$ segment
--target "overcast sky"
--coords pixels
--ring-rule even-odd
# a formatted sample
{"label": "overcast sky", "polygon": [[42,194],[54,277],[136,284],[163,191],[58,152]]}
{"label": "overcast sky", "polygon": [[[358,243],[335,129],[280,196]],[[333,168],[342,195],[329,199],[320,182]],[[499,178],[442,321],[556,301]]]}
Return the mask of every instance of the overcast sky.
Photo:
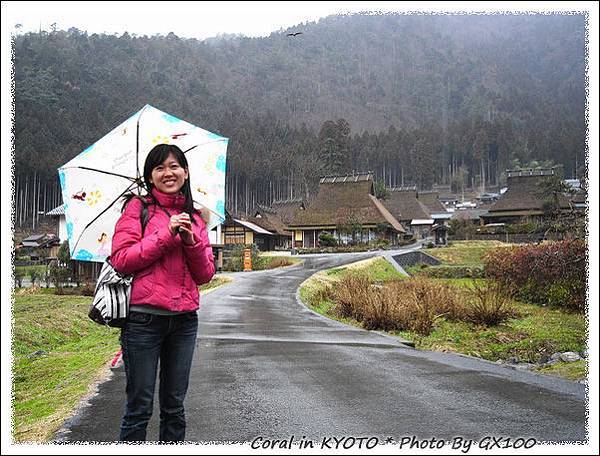
{"label": "overcast sky", "polygon": [[575,9],[577,4],[562,2],[384,2],[378,1],[318,2],[28,2],[2,2],[3,26],[14,32],[23,32],[44,30],[51,31],[53,24],[58,29],[67,30],[72,27],[92,33],[122,34],[125,30],[131,34],[143,35],[166,34],[173,31],[177,36],[201,39],[225,33],[239,33],[249,36],[266,36],[275,31],[337,13],[367,11],[412,11],[416,10],[439,11],[465,11],[500,10],[509,11],[526,10]]}

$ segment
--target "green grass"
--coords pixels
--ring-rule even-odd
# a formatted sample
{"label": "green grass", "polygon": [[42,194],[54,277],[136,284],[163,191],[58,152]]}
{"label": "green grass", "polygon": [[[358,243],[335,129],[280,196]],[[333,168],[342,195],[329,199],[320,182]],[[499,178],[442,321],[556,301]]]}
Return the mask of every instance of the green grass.
{"label": "green grass", "polygon": [[303,260],[299,258],[286,256],[270,256],[266,255],[259,257],[260,263],[257,269],[255,270],[273,269],[281,267],[291,266],[302,262]]}
{"label": "green grass", "polygon": [[548,356],[555,352],[574,351],[579,352],[585,348],[585,333],[586,321],[580,316],[541,308],[531,309],[530,305],[515,303],[517,310],[522,313],[522,317],[513,319],[504,324],[493,327],[484,327],[462,322],[450,322],[440,319],[432,333],[427,336],[420,336],[415,333],[404,332],[397,334],[414,341],[417,348],[429,350],[458,352],[494,361],[516,356],[522,361],[536,363],[542,355]]}
{"label": "green grass", "polygon": [[29,278],[29,270],[33,269],[37,271],[41,277],[45,272],[48,266],[44,265],[34,265],[32,266],[15,266],[15,270],[24,272],[25,273],[25,277]]}
{"label": "green grass", "polygon": [[452,265],[475,266],[479,266],[483,265],[483,256],[492,249],[508,245],[499,241],[452,241],[451,245],[447,247],[428,249],[423,251],[437,258],[445,264]]}
{"label": "green grass", "polygon": [[322,315],[350,325],[361,327],[361,323],[356,320],[349,318],[341,318],[333,315],[332,309],[335,304],[333,301],[323,298],[320,292],[328,285],[332,285],[347,275],[357,273],[362,274],[366,274],[372,282],[385,282],[391,280],[405,279],[404,275],[400,273],[383,258],[379,257],[361,261],[348,265],[319,272],[307,280],[301,285],[299,293],[301,300],[309,306],[314,311]]}
{"label": "green grass", "polygon": [[[14,318],[12,351],[13,355],[14,429],[14,438],[16,442],[31,441],[43,442],[49,440],[70,414],[77,403],[88,391],[91,384],[99,378],[108,362],[119,349],[118,329],[103,327],[92,322],[87,315],[92,297],[69,295],[54,295],[54,288],[37,288],[33,289],[16,289],[13,311]],[[216,276],[210,282],[199,288],[204,291],[229,283],[232,279]]]}
{"label": "green grass", "polygon": [[315,296],[314,292],[320,288],[317,284],[313,289],[313,285],[309,284],[300,288],[300,297],[303,302],[308,304],[311,309],[319,314],[329,318],[332,318],[346,324],[361,327],[360,322],[350,318],[337,317],[333,318],[331,313],[332,309],[335,304],[334,302],[326,299],[319,299]]}
{"label": "green grass", "polygon": [[[463,353],[492,361],[517,356],[523,362],[537,362],[543,354],[548,356],[556,352],[574,351],[579,352],[585,348],[587,324],[583,315],[514,301],[513,303],[520,315],[504,324],[493,327],[485,327],[463,322],[451,322],[441,318],[437,321],[433,331],[427,337],[408,331],[397,332],[392,334],[414,342],[417,349]],[[327,286],[340,279],[351,270],[357,273],[368,275],[373,282],[386,275],[387,267],[379,262],[385,259],[378,259],[376,267],[368,263],[357,267],[349,266],[320,272],[302,284],[300,291],[300,298],[315,311],[329,318],[340,320],[331,311],[335,303],[323,298],[321,291]],[[560,363],[549,368],[539,369],[542,373],[559,376],[575,380],[585,378],[587,362],[582,361],[574,363]],[[474,279],[432,279],[461,287],[473,287]],[[361,326],[357,321],[344,320],[344,323]]]}
{"label": "green grass", "polygon": [[[521,302],[513,301],[514,306],[520,315],[505,324],[488,328],[462,322],[448,322],[441,319],[432,333],[425,337],[405,332],[399,335],[414,341],[417,348],[432,350],[457,352],[480,357],[490,360],[506,359],[512,356],[518,356],[521,361],[537,362],[541,355],[550,355],[556,352],[574,351],[579,352],[586,347],[586,321],[583,315]],[[435,279],[439,281],[457,286],[472,288],[474,279]],[[485,279],[478,279],[479,283]]]}
{"label": "green grass", "polygon": [[70,296],[58,296],[43,294],[16,294],[13,310],[14,321],[13,328],[13,422],[14,441],[47,441],[70,414],[77,403],[88,391],[91,384],[98,378],[103,368],[119,348],[118,330],[105,328],[92,322],[87,316],[90,303],[90,297]]}
{"label": "green grass", "polygon": [[578,380],[586,377],[588,368],[586,360],[580,360],[574,362],[568,363],[560,362],[550,366],[539,369],[538,371],[545,374],[554,375],[558,376],[572,380]]}
{"label": "green grass", "polygon": [[351,273],[358,272],[361,274],[366,274],[369,279],[374,282],[385,282],[391,280],[396,280],[404,278],[405,276],[396,270],[388,261],[380,257],[362,261],[343,267],[325,271],[326,274],[340,279],[345,275]]}
{"label": "green grass", "polygon": [[[258,271],[261,270],[273,269],[283,267],[291,266],[303,262],[303,259],[299,258],[280,255],[261,255],[253,259],[252,270]],[[233,272],[239,272],[243,270],[243,262],[241,257],[231,257],[224,265],[224,271]]]}
{"label": "green grass", "polygon": [[205,291],[222,286],[232,281],[232,279],[227,277],[223,277],[218,275],[215,275],[210,282],[199,287],[200,292],[201,291]]}

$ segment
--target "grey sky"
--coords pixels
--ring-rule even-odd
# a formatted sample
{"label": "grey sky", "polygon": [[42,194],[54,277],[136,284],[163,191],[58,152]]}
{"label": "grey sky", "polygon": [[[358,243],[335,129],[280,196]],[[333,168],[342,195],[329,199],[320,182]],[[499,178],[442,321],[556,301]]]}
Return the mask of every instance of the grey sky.
{"label": "grey sky", "polygon": [[[14,32],[16,24],[20,24],[19,32],[46,30],[50,31],[54,25],[57,29],[67,30],[72,27],[92,33],[120,34],[127,30],[130,34],[144,35],[165,34],[172,32],[181,37],[205,38],[225,33],[239,33],[249,36],[266,36],[275,31],[337,13],[367,11],[483,11],[502,10],[506,11],[559,9],[561,3],[497,2],[400,2],[393,1],[301,2],[116,2],[16,2],[3,2],[3,23]],[[573,4],[562,3],[562,8],[574,8]]]}

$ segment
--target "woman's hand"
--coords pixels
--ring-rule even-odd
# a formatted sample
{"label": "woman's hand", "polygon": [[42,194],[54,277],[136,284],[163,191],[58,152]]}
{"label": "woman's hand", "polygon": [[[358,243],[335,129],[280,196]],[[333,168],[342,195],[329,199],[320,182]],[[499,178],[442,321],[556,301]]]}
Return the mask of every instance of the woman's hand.
{"label": "woman's hand", "polygon": [[192,225],[191,220],[189,214],[184,212],[180,214],[171,216],[169,223],[169,229],[174,236],[178,231],[181,238],[184,243],[190,245],[194,245],[195,241],[194,235],[192,229]]}

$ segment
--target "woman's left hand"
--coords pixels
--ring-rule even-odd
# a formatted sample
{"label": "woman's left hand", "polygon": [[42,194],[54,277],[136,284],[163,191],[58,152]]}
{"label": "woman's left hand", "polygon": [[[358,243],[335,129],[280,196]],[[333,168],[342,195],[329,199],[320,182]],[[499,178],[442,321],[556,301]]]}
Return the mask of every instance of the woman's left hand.
{"label": "woman's left hand", "polygon": [[195,244],[195,238],[192,229],[192,224],[188,213],[181,213],[179,216],[179,233],[182,240],[184,244],[191,245]]}

